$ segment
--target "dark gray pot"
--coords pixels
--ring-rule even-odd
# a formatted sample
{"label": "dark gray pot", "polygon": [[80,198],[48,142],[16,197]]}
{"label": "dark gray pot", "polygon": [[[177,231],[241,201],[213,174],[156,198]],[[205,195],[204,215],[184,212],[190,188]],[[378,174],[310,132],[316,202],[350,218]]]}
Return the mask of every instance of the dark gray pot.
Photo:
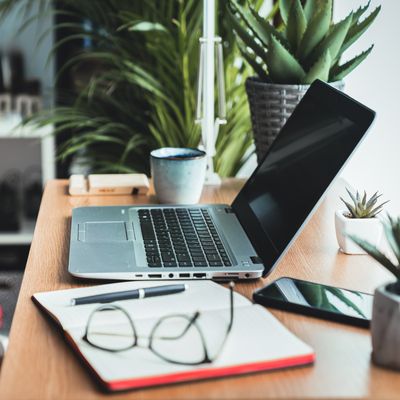
{"label": "dark gray pot", "polygon": [[373,349],[372,358],[373,362],[384,367],[400,370],[400,295],[395,294],[387,290],[387,287],[394,284],[387,284],[377,288],[375,291],[373,306],[373,312],[371,324],[372,345]]}
{"label": "dark gray pot", "polygon": [[[256,148],[257,160],[261,161],[278,134],[282,127],[286,122],[301,99],[311,85],[291,85],[267,83],[255,77],[251,77],[246,80],[246,90],[248,97],[251,115],[254,139]],[[342,91],[344,87],[344,81],[332,82],[331,85]]]}

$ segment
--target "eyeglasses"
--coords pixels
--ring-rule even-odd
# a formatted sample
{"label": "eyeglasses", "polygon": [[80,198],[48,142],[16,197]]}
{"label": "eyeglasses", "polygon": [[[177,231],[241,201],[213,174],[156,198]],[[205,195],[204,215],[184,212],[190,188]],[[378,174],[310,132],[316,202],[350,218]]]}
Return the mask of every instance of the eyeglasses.
{"label": "eyeglasses", "polygon": [[[233,293],[234,282],[230,282],[230,307],[229,316],[221,316],[221,310],[209,311],[205,313],[197,312],[191,315],[181,314],[173,314],[162,317],[150,328],[150,333],[147,337],[138,335],[134,322],[126,310],[118,305],[103,305],[94,310],[89,317],[84,335],[82,339],[90,345],[101,350],[112,352],[126,351],[135,347],[146,348],[165,361],[176,364],[185,365],[196,365],[214,362],[220,354],[232,328],[234,316]],[[147,345],[139,344],[143,340],[147,340]],[[113,320],[113,325],[107,324],[107,320]]]}

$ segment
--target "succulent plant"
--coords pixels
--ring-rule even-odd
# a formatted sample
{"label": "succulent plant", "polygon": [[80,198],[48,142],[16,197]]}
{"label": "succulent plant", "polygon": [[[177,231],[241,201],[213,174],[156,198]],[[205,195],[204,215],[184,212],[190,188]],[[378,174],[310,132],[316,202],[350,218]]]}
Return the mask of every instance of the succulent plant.
{"label": "succulent plant", "polygon": [[382,203],[378,205],[377,204],[378,199],[383,195],[377,192],[372,196],[369,199],[365,190],[362,198],[357,190],[354,195],[347,187],[346,190],[350,197],[352,202],[352,204],[340,197],[342,201],[346,206],[349,212],[346,216],[350,218],[354,218],[358,219],[363,218],[373,218],[382,211],[383,207],[388,201]]}
{"label": "succulent plant", "polygon": [[389,285],[388,289],[395,293],[400,294],[400,218],[393,218],[388,215],[388,220],[383,222],[384,232],[394,257],[395,263],[391,260],[382,252],[368,242],[353,235],[349,235],[350,238],[368,254],[372,257],[396,277],[397,281],[393,285]]}
{"label": "succulent plant", "polygon": [[244,59],[250,64],[261,79],[268,82],[286,84],[309,84],[318,79],[331,82],[341,80],[364,60],[372,50],[373,45],[347,62],[341,64],[341,58],[344,52],[365,32],[375,19],[380,10],[380,6],[374,9],[366,18],[362,19],[369,7],[370,2],[351,13],[340,22],[334,24],[332,18],[333,0],[306,0],[303,7],[301,0],[280,0],[276,9],[279,13],[283,22],[280,27],[276,28],[269,22],[273,12],[266,18],[261,17],[254,8],[241,6],[236,0],[229,0],[227,8],[227,15],[232,27],[239,39],[239,46]]}

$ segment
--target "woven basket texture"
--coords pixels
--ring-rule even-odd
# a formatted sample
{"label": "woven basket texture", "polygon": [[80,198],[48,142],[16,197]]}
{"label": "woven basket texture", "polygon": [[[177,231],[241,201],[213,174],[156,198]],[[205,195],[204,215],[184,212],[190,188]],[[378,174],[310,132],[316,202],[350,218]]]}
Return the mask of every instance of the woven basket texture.
{"label": "woven basket texture", "polygon": [[[290,85],[266,83],[254,77],[246,79],[246,91],[248,96],[251,115],[254,138],[256,148],[257,160],[260,163],[267,151],[301,99],[311,85]],[[344,87],[343,81],[329,83],[341,91]]]}

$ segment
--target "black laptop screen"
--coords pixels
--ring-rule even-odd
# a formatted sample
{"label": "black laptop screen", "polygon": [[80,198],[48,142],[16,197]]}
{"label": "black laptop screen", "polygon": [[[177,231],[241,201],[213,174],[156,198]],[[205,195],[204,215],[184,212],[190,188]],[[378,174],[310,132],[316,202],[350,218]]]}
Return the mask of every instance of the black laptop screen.
{"label": "black laptop screen", "polygon": [[363,136],[374,119],[374,112],[322,82],[315,82],[305,96],[281,131],[268,153],[232,204],[235,212],[265,266],[266,275],[287,247]]}

